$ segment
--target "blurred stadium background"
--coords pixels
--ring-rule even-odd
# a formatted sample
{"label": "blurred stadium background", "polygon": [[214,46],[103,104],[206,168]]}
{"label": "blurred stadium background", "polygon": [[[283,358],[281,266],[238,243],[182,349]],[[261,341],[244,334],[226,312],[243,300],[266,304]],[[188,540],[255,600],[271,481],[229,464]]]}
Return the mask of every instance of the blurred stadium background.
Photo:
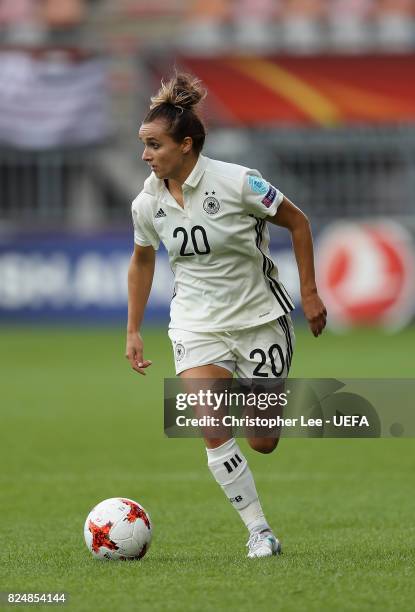
{"label": "blurred stadium background", "polygon": [[[415,80],[415,2],[411,0],[173,0],[61,0],[0,0],[0,322],[124,322],[126,309],[126,269],[132,246],[130,205],[147,175],[136,133],[151,94],[176,65],[200,76],[211,92],[204,112],[209,129],[207,155],[257,168],[310,216],[315,236],[321,289],[330,307],[331,323],[337,327],[367,324],[399,328],[412,321],[414,304],[413,235],[415,231]],[[172,280],[165,253],[160,254],[147,320],[166,324]],[[297,304],[299,299],[295,267],[286,233],[272,228],[272,247],[282,276]]]}
{"label": "blurred stadium background", "polygon": [[[163,377],[174,376],[166,328],[173,281],[165,253],[160,252],[144,333],[147,355],[154,362],[146,380],[133,374],[123,356],[126,313],[126,271],[133,245],[130,205],[148,173],[136,135],[150,96],[177,65],[201,77],[211,92],[204,112],[210,132],[206,154],[256,168],[309,215],[315,236],[319,282],[334,330],[316,340],[301,324],[301,309],[296,308],[298,345],[291,375],[298,377],[414,377],[415,93],[415,4],[414,0],[25,0],[0,0],[0,344],[2,424],[1,459],[3,590],[68,590],[75,610],[253,610],[269,611],[274,602],[285,610],[413,610],[413,440],[284,440],[276,455],[263,456],[247,451],[268,518],[282,536],[286,552],[278,563],[254,567],[243,560],[244,531],[208,472],[201,440],[166,440],[162,431]],[[155,524],[155,545],[141,565],[95,565],[82,544],[83,520],[95,502],[116,495],[138,499],[150,512]],[[283,280],[298,305],[297,275],[286,231],[271,226],[271,246]]]}

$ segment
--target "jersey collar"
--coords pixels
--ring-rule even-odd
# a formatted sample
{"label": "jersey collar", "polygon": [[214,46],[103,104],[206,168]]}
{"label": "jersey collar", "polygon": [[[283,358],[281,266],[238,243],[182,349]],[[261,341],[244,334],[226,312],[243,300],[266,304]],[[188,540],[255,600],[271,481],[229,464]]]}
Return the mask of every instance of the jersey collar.
{"label": "jersey collar", "polygon": [[208,160],[205,156],[199,155],[198,161],[191,172],[187,178],[184,182],[184,185],[194,188],[197,186],[205,172],[207,165]]}

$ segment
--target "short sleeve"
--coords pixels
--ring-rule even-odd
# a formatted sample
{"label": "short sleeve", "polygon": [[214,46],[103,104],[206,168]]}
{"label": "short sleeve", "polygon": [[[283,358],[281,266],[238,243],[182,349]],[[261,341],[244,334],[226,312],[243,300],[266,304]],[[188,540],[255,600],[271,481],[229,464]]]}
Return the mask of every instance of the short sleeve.
{"label": "short sleeve", "polygon": [[263,218],[267,216],[274,216],[283,199],[283,195],[277,188],[267,181],[255,170],[248,170],[245,174],[243,179],[242,196],[242,201],[248,213]]}
{"label": "short sleeve", "polygon": [[156,250],[158,250],[160,242],[159,236],[150,220],[150,216],[147,211],[144,201],[138,201],[138,197],[132,204],[132,215],[134,230],[134,242],[140,246],[151,246]]}

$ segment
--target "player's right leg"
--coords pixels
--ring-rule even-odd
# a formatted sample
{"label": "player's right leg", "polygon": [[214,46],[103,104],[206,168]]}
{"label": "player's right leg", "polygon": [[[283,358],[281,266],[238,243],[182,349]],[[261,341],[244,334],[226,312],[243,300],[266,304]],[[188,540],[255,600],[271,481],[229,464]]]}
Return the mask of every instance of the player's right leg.
{"label": "player's right leg", "polygon": [[[220,387],[221,380],[225,382],[232,379],[232,372],[223,365],[220,361],[221,365],[213,364],[208,364],[187,369],[179,373],[180,378],[184,381],[185,387],[187,393],[197,392],[201,386],[205,386],[210,389]],[[205,443],[207,449],[214,449],[224,444],[233,437],[232,429],[223,427],[207,427],[201,428]],[[212,409],[201,406],[195,406],[195,414],[197,418],[203,417],[205,414],[212,415]],[[219,416],[225,414],[224,410],[219,410]]]}

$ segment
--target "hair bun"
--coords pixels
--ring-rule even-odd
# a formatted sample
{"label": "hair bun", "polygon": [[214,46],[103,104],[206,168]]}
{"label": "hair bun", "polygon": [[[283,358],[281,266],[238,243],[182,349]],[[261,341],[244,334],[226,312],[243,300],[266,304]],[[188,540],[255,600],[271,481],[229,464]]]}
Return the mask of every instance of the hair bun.
{"label": "hair bun", "polygon": [[162,81],[160,89],[156,95],[151,98],[150,110],[154,109],[164,104],[168,104],[182,110],[193,110],[206,96],[206,91],[203,87],[200,80],[190,74],[182,73],[176,73],[176,75],[166,83]]}

